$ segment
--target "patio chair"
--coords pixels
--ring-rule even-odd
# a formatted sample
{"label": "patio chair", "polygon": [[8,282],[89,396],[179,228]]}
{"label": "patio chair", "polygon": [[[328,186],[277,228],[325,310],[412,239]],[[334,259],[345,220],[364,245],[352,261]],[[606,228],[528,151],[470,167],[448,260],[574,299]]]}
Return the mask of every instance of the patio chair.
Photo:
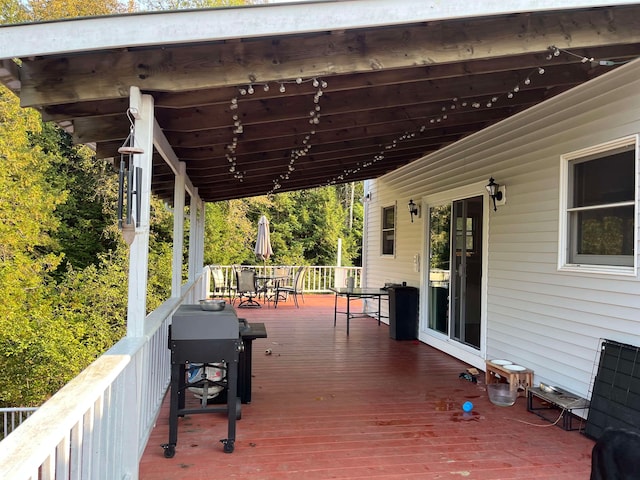
{"label": "patio chair", "polygon": [[241,268],[240,265],[233,264],[228,272],[227,276],[226,285],[229,301],[234,306],[237,294],[237,277],[238,273]]}
{"label": "patio chair", "polygon": [[237,295],[240,301],[237,308],[250,307],[261,307],[260,303],[255,300],[259,293],[256,280],[256,271],[249,269],[237,270],[236,275],[237,280],[236,283]]}
{"label": "patio chair", "polygon": [[212,282],[211,295],[213,299],[218,297],[223,298],[227,292],[224,280],[224,273],[220,267],[215,266],[211,268],[211,276]]}
{"label": "patio chair", "polygon": [[290,294],[293,296],[295,306],[299,309],[298,296],[299,294],[304,302],[303,290],[304,288],[304,279],[309,266],[300,266],[295,273],[293,283],[292,285],[278,286],[275,297],[275,307],[276,309],[280,298],[286,300]]}

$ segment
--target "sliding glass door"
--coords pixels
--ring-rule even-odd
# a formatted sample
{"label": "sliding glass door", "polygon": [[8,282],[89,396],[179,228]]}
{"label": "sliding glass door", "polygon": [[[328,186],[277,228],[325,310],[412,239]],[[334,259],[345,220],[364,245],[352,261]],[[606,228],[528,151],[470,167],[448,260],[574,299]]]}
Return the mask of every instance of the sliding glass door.
{"label": "sliding glass door", "polygon": [[428,299],[429,305],[428,328],[475,349],[480,349],[481,327],[481,316],[482,254],[483,196],[477,196],[429,207],[429,286]]}

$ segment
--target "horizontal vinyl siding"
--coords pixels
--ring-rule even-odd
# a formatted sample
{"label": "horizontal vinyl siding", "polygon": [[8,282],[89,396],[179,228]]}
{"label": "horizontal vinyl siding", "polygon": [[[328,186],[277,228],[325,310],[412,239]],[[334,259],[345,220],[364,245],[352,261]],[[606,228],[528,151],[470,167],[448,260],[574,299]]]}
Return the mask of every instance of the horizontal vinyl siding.
{"label": "horizontal vinyl siding", "polygon": [[493,176],[499,184],[506,185],[506,204],[489,213],[488,271],[485,277],[488,286],[486,351],[488,358],[507,358],[535,369],[535,384],[541,381],[561,385],[579,394],[588,395],[600,340],[606,338],[640,346],[640,283],[637,278],[612,275],[561,272],[557,271],[560,179],[560,155],[640,132],[640,63],[635,62],[472,136],[373,182],[381,201],[397,199],[400,224],[397,258],[390,263],[375,257],[375,251],[368,251],[368,265],[377,280],[387,276],[419,283],[420,275],[413,272],[413,255],[422,249],[425,228],[422,219],[418,228],[410,224],[406,204],[411,196],[417,204],[419,198],[484,181]]}
{"label": "horizontal vinyl siding", "polygon": [[[372,182],[370,190],[372,199],[368,204],[366,228],[367,228],[367,263],[366,282],[367,286],[373,288],[382,287],[386,283],[400,283],[405,282],[410,286],[420,287],[420,274],[415,272],[413,268],[413,255],[421,253],[422,231],[422,220],[414,217],[414,224],[411,223],[407,205],[411,197],[389,188],[385,182]],[[381,255],[381,230],[382,208],[396,204],[396,251],[395,256]],[[388,318],[388,302],[382,302],[382,314]],[[414,201],[419,204],[419,197],[415,197]],[[371,304],[367,308],[373,308]],[[387,323],[388,319],[382,319]]]}

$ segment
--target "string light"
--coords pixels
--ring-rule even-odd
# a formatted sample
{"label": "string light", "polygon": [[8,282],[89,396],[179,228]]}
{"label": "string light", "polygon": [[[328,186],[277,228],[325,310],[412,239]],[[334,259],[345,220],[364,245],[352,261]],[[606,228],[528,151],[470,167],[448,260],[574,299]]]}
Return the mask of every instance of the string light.
{"label": "string light", "polygon": [[[323,95],[323,89],[327,88],[328,84],[320,79],[314,78],[310,80],[316,91],[313,98],[314,106],[309,112],[309,123],[312,127],[302,140],[302,148],[295,148],[290,151],[290,160],[286,171],[278,176],[273,182],[273,187],[267,194],[273,194],[282,187],[282,181],[289,179],[291,175],[295,170],[295,164],[298,159],[307,155],[311,148],[311,139],[316,133],[315,127],[320,123],[320,111],[321,113],[320,99]],[[301,84],[305,81],[301,78],[297,78],[295,82]]]}
{"label": "string light", "polygon": [[[440,110],[441,114],[425,119],[425,124],[421,125],[416,132],[409,134],[406,133],[387,144],[380,146],[380,152],[373,156],[372,160],[362,163],[358,162],[357,168],[345,170],[340,174],[327,181],[326,185],[333,185],[342,180],[351,174],[358,171],[362,168],[367,168],[385,159],[385,152],[389,152],[397,147],[399,143],[414,138],[417,134],[426,132],[427,128],[427,124],[432,125],[440,123],[448,118],[446,111],[453,111],[460,112],[469,107],[472,109],[481,109],[483,105],[487,108],[491,108],[498,104],[503,96],[509,99],[513,99],[522,89],[522,85],[527,86],[531,85],[536,74],[540,76],[545,74],[545,69],[542,67],[536,67],[526,76],[522,82],[516,85],[502,96],[492,96],[490,100],[483,101],[479,100],[467,101],[461,101],[455,96],[449,105],[443,105]],[[549,46],[546,60],[550,61],[557,57],[562,53],[579,58],[582,63],[592,62],[596,61],[591,57],[587,57],[573,53],[555,46]],[[596,63],[602,66],[612,66],[627,63],[632,60],[621,62],[615,62],[608,60],[601,60]]]}
{"label": "string light", "polygon": [[[513,88],[501,95],[496,95],[483,99],[461,100],[457,97],[452,98],[450,102],[443,104],[438,115],[425,118],[423,124],[419,126],[415,132],[406,132],[385,145],[379,145],[380,151],[367,161],[356,163],[355,167],[347,169],[327,181],[326,185],[332,185],[343,181],[348,177],[385,159],[385,153],[394,150],[402,143],[414,138],[419,134],[424,134],[427,130],[429,125],[436,125],[446,121],[449,117],[448,112],[462,113],[466,111],[498,106],[504,98],[511,100],[525,87],[529,87],[533,83],[536,76],[545,75],[545,68],[540,66],[533,69],[517,84]],[[289,179],[296,169],[296,161],[308,154],[311,148],[311,141],[321,120],[321,99],[328,84],[320,78],[305,79],[299,77],[293,80],[284,80],[276,82],[279,93],[286,94],[286,84],[292,84],[301,85],[309,81],[315,90],[312,107],[308,112],[309,131],[303,138],[300,148],[291,148],[289,162],[284,172],[274,179],[272,188],[268,194],[274,193],[282,187],[282,182]],[[232,131],[234,135],[232,141],[227,147],[226,157],[229,163],[229,172],[237,179],[242,182],[246,173],[238,170],[236,154],[240,136],[245,132],[240,116],[235,113],[239,105],[237,96],[231,99],[229,108],[232,113],[233,127]],[[591,62],[601,66],[613,66],[626,63],[631,60],[620,62],[605,60],[596,61],[591,57],[579,55],[552,45],[547,50],[546,60],[550,61],[563,54],[579,58],[582,63]],[[262,87],[265,93],[270,91],[269,83],[256,83],[252,77],[252,83],[238,89],[239,96],[253,95],[258,87]]]}
{"label": "string light", "polygon": [[[324,93],[323,89],[326,89],[328,85],[326,81],[316,78],[305,80],[301,76],[292,81],[282,81],[278,82],[280,93],[286,93],[286,83],[293,83],[300,85],[310,81],[315,89],[312,108],[309,112],[310,131],[306,134],[302,141],[302,147],[292,149],[290,153],[290,160],[285,172],[273,181],[273,189],[268,193],[272,193],[281,188],[281,181],[289,179],[291,174],[296,170],[295,163],[299,158],[307,155],[311,147],[311,138],[316,132],[315,128],[320,123],[321,111],[320,100]],[[239,140],[238,136],[244,134],[244,128],[241,118],[236,112],[239,106],[237,95],[230,100],[229,110],[233,113],[231,118],[233,126],[232,131],[234,135],[232,142],[227,145],[225,156],[229,164],[229,171],[238,181],[243,182],[246,172],[238,170],[237,157],[237,151]],[[238,94],[242,96],[253,95],[256,91],[256,87],[261,86],[264,92],[271,91],[268,83],[263,84],[253,82],[247,86],[238,88]]]}

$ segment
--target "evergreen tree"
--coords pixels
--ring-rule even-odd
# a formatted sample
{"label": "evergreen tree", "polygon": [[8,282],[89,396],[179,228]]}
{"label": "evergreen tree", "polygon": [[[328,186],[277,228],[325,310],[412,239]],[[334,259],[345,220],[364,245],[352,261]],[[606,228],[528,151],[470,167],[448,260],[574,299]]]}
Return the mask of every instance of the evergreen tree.
{"label": "evergreen tree", "polygon": [[[64,195],[56,193],[45,180],[50,158],[39,149],[32,147],[28,132],[38,132],[40,128],[39,116],[34,110],[20,108],[17,98],[4,87],[0,86],[0,211],[0,290],[4,299],[0,304],[0,370],[3,374],[0,378],[0,405],[22,404],[31,400],[28,393],[29,385],[24,385],[26,378],[39,383],[48,377],[44,371],[53,355],[48,347],[49,342],[58,342],[69,330],[57,333],[51,331],[50,313],[52,309],[45,279],[60,263],[62,256],[52,253],[54,242],[51,235],[59,225],[53,211],[64,199]],[[25,400],[22,391],[28,391]],[[38,379],[37,374],[43,375],[43,379]]]}

